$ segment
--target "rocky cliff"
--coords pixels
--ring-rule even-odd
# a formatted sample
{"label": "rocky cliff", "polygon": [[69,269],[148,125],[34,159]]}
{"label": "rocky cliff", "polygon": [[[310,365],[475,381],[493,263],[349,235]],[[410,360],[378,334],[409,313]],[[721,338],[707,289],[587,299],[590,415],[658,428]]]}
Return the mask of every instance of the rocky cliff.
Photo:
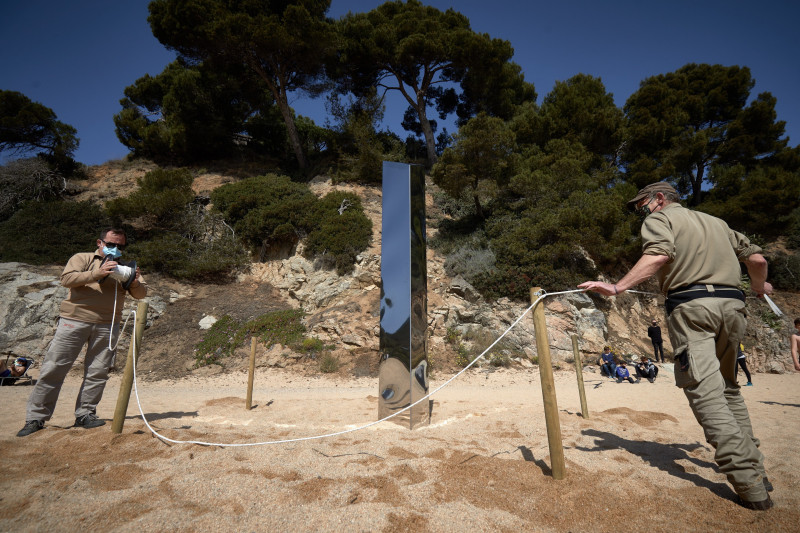
{"label": "rocky cliff", "polygon": [[[202,338],[201,320],[212,321],[236,307],[244,320],[267,304],[256,298],[267,298],[272,308],[295,306],[307,312],[306,324],[312,335],[335,347],[333,353],[344,363],[342,373],[367,374],[376,372],[379,337],[381,190],[357,185],[332,185],[329,180],[319,179],[311,187],[320,197],[333,189],[345,189],[361,196],[366,213],[373,220],[374,235],[371,247],[359,256],[353,274],[339,277],[335,271],[318,270],[296,250],[291,256],[256,264],[234,284],[216,288],[172,281],[156,276],[147,278],[151,286],[148,326],[158,322],[156,341],[142,356],[142,370],[160,376],[192,371],[194,359],[191,348]],[[576,335],[584,363],[593,365],[604,344],[611,344],[618,354],[634,356],[652,353],[646,330],[651,318],[658,318],[667,338],[661,297],[629,293],[608,300],[577,292],[545,298],[545,306],[552,359],[557,366],[567,367],[573,362],[572,335]],[[428,249],[428,294],[429,356],[435,369],[451,371],[465,355],[474,355],[505,331],[530,304],[507,300],[486,301],[462,278],[449,279],[444,270],[444,258]],[[17,263],[0,264],[0,353],[42,357],[54,331],[59,304],[68,292],[57,283],[62,266],[34,267]],[[761,318],[767,306],[756,298],[748,299],[750,318],[745,344],[751,369],[782,373],[792,369],[787,335],[794,329],[788,316],[768,324]],[[528,365],[537,357],[532,319],[526,316],[494,349],[488,359],[500,357],[507,364]],[[260,365],[302,365],[303,357],[278,358],[271,352],[260,348],[258,359]],[[794,317],[794,295],[776,295],[775,302]],[[242,349],[225,366],[243,367],[247,351]],[[215,179],[200,177],[205,189],[214,188]],[[429,216],[442,216],[428,198]],[[428,225],[429,239],[436,232],[434,225]],[[543,288],[547,291],[565,290],[561,287]],[[664,349],[672,353],[667,339]]]}

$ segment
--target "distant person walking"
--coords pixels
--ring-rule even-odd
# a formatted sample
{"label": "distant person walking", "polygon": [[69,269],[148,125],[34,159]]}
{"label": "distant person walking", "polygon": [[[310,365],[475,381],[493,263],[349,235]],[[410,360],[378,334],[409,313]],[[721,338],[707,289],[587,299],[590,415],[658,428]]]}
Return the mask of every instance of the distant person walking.
{"label": "distant person walking", "polygon": [[647,335],[651,340],[654,350],[654,362],[664,362],[663,342],[661,329],[658,325],[657,319],[652,319],[652,325],[648,329]]}
{"label": "distant person walking", "polygon": [[746,354],[744,353],[744,349],[743,344],[740,343],[738,348],[737,361],[736,375],[738,380],[739,367],[741,367],[745,374],[747,378],[747,382],[744,386],[752,386],[751,375],[747,367],[746,358]]}

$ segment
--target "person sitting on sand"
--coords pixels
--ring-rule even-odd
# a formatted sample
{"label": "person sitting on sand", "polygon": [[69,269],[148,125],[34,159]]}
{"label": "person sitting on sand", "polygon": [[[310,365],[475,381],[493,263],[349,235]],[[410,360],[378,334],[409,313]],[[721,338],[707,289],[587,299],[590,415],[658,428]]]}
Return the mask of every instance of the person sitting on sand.
{"label": "person sitting on sand", "polygon": [[616,379],[617,383],[621,383],[624,379],[631,383],[638,383],[630,375],[629,371],[626,367],[626,362],[622,360],[616,368]]}
{"label": "person sitting on sand", "polygon": [[643,355],[640,360],[640,362],[635,365],[635,370],[638,378],[647,378],[649,382],[654,383],[658,373],[659,369],[648,357]]}
{"label": "person sitting on sand", "polygon": [[600,357],[601,373],[607,375],[610,379],[614,379],[615,377],[616,366],[614,358],[614,354],[611,350],[610,346],[605,346],[602,353]]}
{"label": "person sitting on sand", "polygon": [[25,359],[20,357],[15,359],[10,368],[7,365],[7,361],[0,361],[0,386],[12,385],[16,382],[18,377],[23,375],[27,368],[27,363]]}

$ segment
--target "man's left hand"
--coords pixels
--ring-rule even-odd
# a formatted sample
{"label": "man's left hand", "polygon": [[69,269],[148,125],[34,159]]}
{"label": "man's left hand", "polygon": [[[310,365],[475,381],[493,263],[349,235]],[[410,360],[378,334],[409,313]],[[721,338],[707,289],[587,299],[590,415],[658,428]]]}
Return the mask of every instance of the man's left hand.
{"label": "man's left hand", "polygon": [[578,285],[578,288],[588,290],[599,293],[606,296],[613,296],[618,294],[619,292],[614,284],[607,283],[598,281],[588,281]]}

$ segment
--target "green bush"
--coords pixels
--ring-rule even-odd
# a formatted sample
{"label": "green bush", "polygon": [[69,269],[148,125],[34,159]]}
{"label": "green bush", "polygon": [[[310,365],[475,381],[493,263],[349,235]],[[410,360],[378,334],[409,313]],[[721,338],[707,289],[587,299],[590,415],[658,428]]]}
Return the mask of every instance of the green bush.
{"label": "green bush", "polygon": [[304,314],[302,310],[292,309],[268,313],[246,323],[239,331],[237,338],[243,341],[248,336],[255,336],[267,347],[277,344],[294,347],[301,346],[306,329],[302,321]]}
{"label": "green bush", "polygon": [[770,281],[776,289],[787,291],[800,291],[800,254],[796,253],[780,253],[770,258],[769,265],[769,271]]}
{"label": "green bush", "polygon": [[310,337],[303,339],[299,346],[298,345],[298,350],[304,353],[309,354],[314,354],[322,351],[328,348],[332,348],[325,345],[322,340],[314,337]]}
{"label": "green bush", "polygon": [[219,364],[220,359],[231,355],[237,346],[235,339],[241,325],[229,315],[224,315],[205,332],[201,341],[196,347],[194,351],[195,359],[197,367],[205,366],[211,364]]}
{"label": "green bush", "polygon": [[59,200],[44,202],[29,202],[0,225],[0,262],[20,262],[37,265],[50,264],[65,264],[71,256],[78,252],[89,252],[95,250],[100,231],[110,224],[99,206],[91,202],[76,202]]}
{"label": "green bush", "polygon": [[171,170],[157,169],[149,172],[137,180],[139,188],[126,197],[114,199],[106,203],[106,208],[109,214],[115,222],[129,221],[140,218],[146,229],[153,231],[171,229],[181,231],[178,223],[185,208],[195,197],[191,187],[193,180],[191,173],[186,169],[177,169]]}
{"label": "green bush", "polygon": [[342,275],[353,270],[356,256],[368,247],[372,234],[372,222],[364,213],[360,198],[355,194],[337,191],[328,194],[317,203],[314,210],[314,219],[318,222],[305,241],[304,257],[316,259],[324,268],[336,268],[337,272]]}
{"label": "green bush", "polygon": [[352,270],[357,255],[367,248],[372,234],[372,224],[364,213],[360,198],[355,194],[335,191],[318,200],[306,185],[292,182],[288,177],[271,174],[244,180],[238,183],[225,185],[212,192],[212,201],[215,207],[234,228],[237,233],[260,260],[264,259],[268,248],[296,244],[302,236],[306,236],[304,254],[306,258],[315,260],[323,268],[336,268],[340,275]]}
{"label": "green bush", "polygon": [[138,242],[130,246],[128,253],[137,260],[140,267],[145,270],[162,272],[176,278],[200,281],[226,281],[237,272],[249,266],[249,257],[246,250],[230,235],[219,235],[207,240],[192,240],[173,232],[164,232],[149,240]]}
{"label": "green bush", "polygon": [[212,192],[211,199],[214,206],[233,227],[238,235],[260,260],[264,260],[267,247],[294,244],[311,229],[312,223],[309,216],[317,200],[306,185],[292,182],[288,177],[271,174],[246,179],[236,183],[223,185]]}
{"label": "green bush", "polygon": [[236,348],[243,346],[248,337],[257,337],[267,348],[277,343],[297,349],[302,349],[306,329],[302,322],[304,314],[301,310],[283,310],[264,314],[243,324],[237,321],[228,315],[223,316],[205,332],[202,339],[194,350],[196,363],[198,367],[210,364],[220,364],[221,359],[232,354]]}

